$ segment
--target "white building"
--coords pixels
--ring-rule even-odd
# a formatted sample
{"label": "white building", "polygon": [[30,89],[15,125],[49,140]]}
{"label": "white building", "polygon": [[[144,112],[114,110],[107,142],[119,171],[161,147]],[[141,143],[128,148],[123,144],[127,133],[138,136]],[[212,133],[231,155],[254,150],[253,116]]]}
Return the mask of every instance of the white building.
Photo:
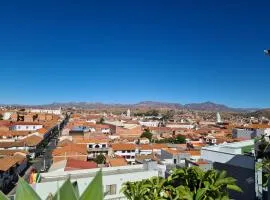
{"label": "white building", "polygon": [[131,112],[129,108],[127,111],[127,114],[126,114],[129,119],[131,115]]}
{"label": "white building", "polygon": [[29,112],[36,113],[43,113],[50,114],[61,115],[61,108],[59,109],[30,109]]}
{"label": "white building", "polygon": [[[104,199],[107,200],[126,199],[124,195],[120,191],[123,184],[128,181],[132,182],[150,178],[156,176],[164,176],[164,167],[160,166],[155,162],[149,162],[144,164],[138,165],[133,165],[117,167],[110,167],[102,169],[103,188],[105,193],[107,193]],[[55,172],[41,173],[41,182],[32,185],[33,188],[41,198],[43,200],[47,198],[49,193],[55,194],[58,188],[63,184],[67,177],[71,177],[71,182],[77,182],[80,196],[89,184],[93,179],[96,173],[101,169],[96,168],[94,169],[81,170],[71,171],[65,171],[61,172],[57,171]]]}
{"label": "white building", "polygon": [[5,112],[3,115],[3,120],[9,120],[12,114],[12,112]]}
{"label": "white building", "polygon": [[[214,162],[225,163],[230,162],[238,155],[243,155],[246,148],[250,147],[252,149],[254,146],[254,140],[247,140],[245,141],[238,142],[232,143],[223,144],[212,146],[202,147],[201,150],[201,157],[202,159]],[[241,162],[237,163],[240,164],[241,164]],[[240,159],[240,157],[237,158]],[[242,162],[243,164],[245,163],[243,162]]]}
{"label": "white building", "polygon": [[160,122],[158,121],[139,121],[139,123],[141,126],[152,127],[158,127],[158,126]]}
{"label": "white building", "polygon": [[39,129],[43,128],[43,125],[42,125],[38,123],[32,123],[28,122],[30,123],[23,122],[23,123],[18,122],[16,123],[15,123],[10,126],[10,130],[15,131],[35,131]]}
{"label": "white building", "polygon": [[232,199],[256,199],[256,194],[262,194],[262,171],[254,169],[256,164],[255,158],[252,154],[244,152],[252,152],[254,147],[254,140],[245,140],[247,141],[236,142],[234,143],[222,144],[214,146],[202,147],[201,152],[201,158],[204,160],[209,161],[213,164],[213,168],[219,171],[225,170],[229,176],[234,177],[237,181],[237,185],[244,191],[241,193],[232,193],[230,197]]}
{"label": "white building", "polygon": [[166,127],[171,128],[178,128],[191,129],[195,128],[195,125],[187,123],[170,123],[166,125]]}
{"label": "white building", "polygon": [[131,164],[135,164],[135,155],[139,153],[139,152],[135,144],[123,143],[117,143],[113,144],[112,143],[111,147],[114,154],[120,156],[124,158]]}
{"label": "white building", "polygon": [[101,154],[106,155],[110,154],[109,153],[109,149],[107,141],[98,140],[96,141],[89,141],[89,143],[87,143],[88,158],[96,158],[96,156]]}
{"label": "white building", "polygon": [[101,128],[101,132],[104,134],[110,134],[111,133],[111,129],[109,128]]}

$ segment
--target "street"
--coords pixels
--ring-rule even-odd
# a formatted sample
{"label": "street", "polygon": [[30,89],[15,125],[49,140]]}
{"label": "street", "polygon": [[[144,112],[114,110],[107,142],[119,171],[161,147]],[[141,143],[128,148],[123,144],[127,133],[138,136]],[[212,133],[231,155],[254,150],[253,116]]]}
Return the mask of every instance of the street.
{"label": "street", "polygon": [[44,153],[32,161],[32,167],[38,171],[36,172],[41,172],[45,169],[47,169],[51,166],[52,160],[51,162],[52,156],[52,152],[56,147],[56,143],[57,139],[53,138],[48,144],[43,151]]}
{"label": "street", "polygon": [[[52,129],[52,133],[47,140],[48,140],[48,144],[46,145],[45,145],[44,149],[40,149],[38,150],[43,152],[42,153],[34,159],[29,161],[29,166],[25,171],[24,175],[22,177],[28,182],[30,174],[34,168],[37,172],[46,172],[50,167],[52,163],[52,151],[56,148],[59,135],[63,128],[66,124],[68,122],[68,118],[66,118],[60,126],[60,130],[58,130],[58,127],[55,127],[53,131]],[[12,196],[14,196],[16,191],[16,186],[14,183],[13,187],[9,193],[9,195],[12,199]]]}

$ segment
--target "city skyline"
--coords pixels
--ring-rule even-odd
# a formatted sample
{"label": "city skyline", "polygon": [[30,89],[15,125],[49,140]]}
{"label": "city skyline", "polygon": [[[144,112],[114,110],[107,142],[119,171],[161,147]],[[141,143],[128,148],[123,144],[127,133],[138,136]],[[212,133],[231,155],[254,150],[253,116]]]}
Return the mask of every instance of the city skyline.
{"label": "city skyline", "polygon": [[134,2],[120,1],[65,3],[50,1],[44,3],[31,1],[30,5],[20,1],[12,2],[4,2],[0,9],[0,16],[3,21],[0,30],[0,66],[1,70],[0,77],[2,83],[0,104],[46,104],[54,102],[67,102],[71,101],[115,103],[134,103],[147,100],[166,102],[174,102],[183,104],[210,101],[234,107],[256,107],[265,108],[269,107],[270,94],[266,93],[270,83],[268,76],[270,72],[270,58],[264,55],[263,50],[269,48],[269,37],[270,31],[267,27],[269,2],[247,2],[242,0],[237,2],[232,1],[220,2],[210,1],[200,2],[160,1],[152,2],[138,1]]}

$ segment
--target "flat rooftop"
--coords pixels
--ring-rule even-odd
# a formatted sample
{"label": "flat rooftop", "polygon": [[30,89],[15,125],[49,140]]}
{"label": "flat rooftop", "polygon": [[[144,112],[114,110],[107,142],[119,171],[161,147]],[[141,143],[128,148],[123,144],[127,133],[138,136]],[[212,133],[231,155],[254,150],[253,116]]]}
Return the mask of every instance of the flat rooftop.
{"label": "flat rooftop", "polygon": [[238,152],[242,152],[242,149],[246,149],[246,147],[252,148],[250,147],[254,146],[254,140],[245,140],[245,141],[230,143],[216,145],[212,146],[202,147],[202,150],[205,150],[216,151],[228,153],[240,154],[242,154]]}
{"label": "flat rooftop", "polygon": [[[54,172],[42,173],[41,176],[41,183],[44,182],[49,182],[62,180],[66,180],[67,177],[71,177],[69,178],[74,179],[85,178],[94,177],[96,174],[100,169],[101,168],[94,168],[96,169],[78,170],[70,171],[58,172]],[[141,163],[140,165],[128,166],[113,167],[103,168],[102,169],[103,176],[115,175],[120,174],[125,174],[137,172],[141,172],[148,171],[146,168],[145,169]]]}

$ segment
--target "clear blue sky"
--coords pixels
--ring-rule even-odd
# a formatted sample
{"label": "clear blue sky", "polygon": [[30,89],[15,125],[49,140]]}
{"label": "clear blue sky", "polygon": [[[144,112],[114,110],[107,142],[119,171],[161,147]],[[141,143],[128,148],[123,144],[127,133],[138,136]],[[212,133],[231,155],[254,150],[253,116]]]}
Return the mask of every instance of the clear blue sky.
{"label": "clear blue sky", "polygon": [[12,1],[2,1],[0,5],[0,77],[2,85],[0,92],[0,103],[9,103],[38,104],[56,102],[81,101],[115,103],[132,103],[144,100],[163,101],[183,103],[209,101],[225,104],[236,107],[270,107],[270,57],[263,56],[263,50],[270,47],[270,1],[248,1],[244,0],[208,1],[157,0],[153,1],[141,0],[131,1],[127,0],[63,1],[52,0],[40,1],[28,1],[14,0]]}

